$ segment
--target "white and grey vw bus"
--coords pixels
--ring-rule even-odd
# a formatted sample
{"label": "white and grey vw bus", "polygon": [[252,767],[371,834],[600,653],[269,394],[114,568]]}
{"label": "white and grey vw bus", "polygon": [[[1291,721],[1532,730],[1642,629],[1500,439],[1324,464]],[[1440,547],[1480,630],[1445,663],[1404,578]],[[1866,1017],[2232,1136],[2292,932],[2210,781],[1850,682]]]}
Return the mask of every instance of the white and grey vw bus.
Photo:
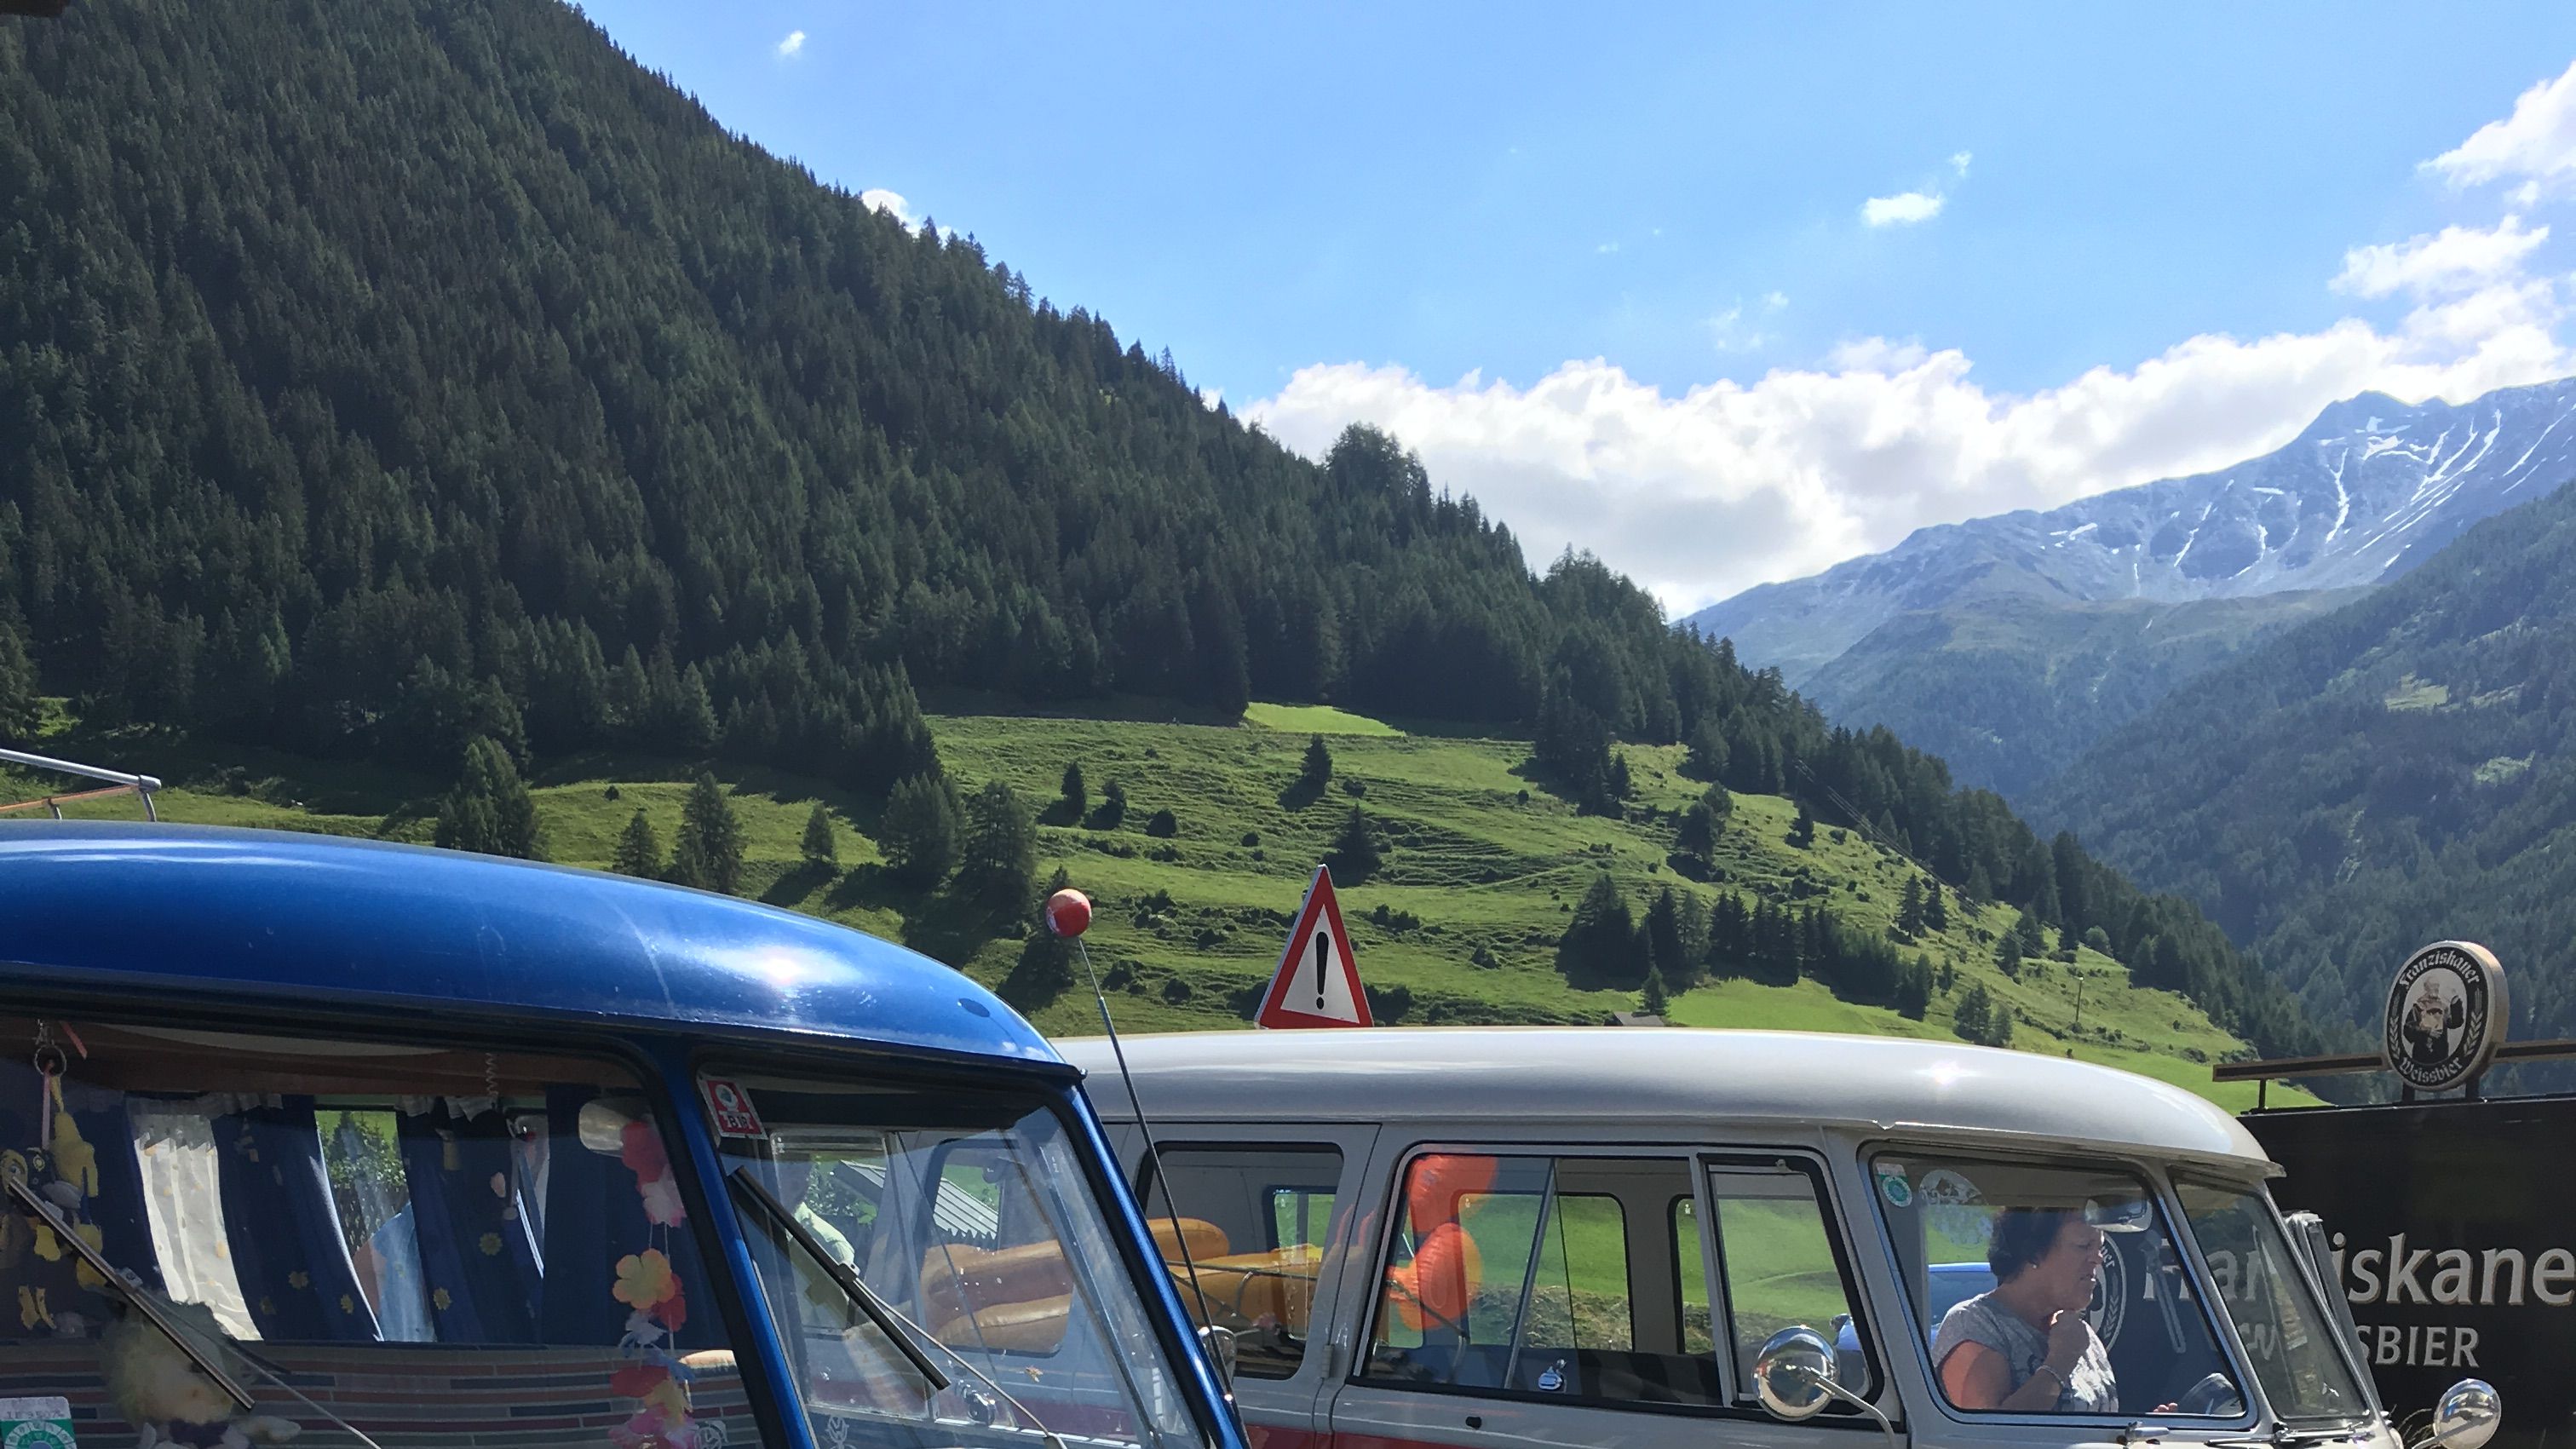
{"label": "white and grey vw bus", "polygon": [[[2264,1188],[2277,1169],[2234,1118],[2177,1087],[2073,1061],[1935,1042],[1744,1031],[1455,1029],[1184,1034],[1126,1041],[1132,1096],[1105,1042],[1063,1043],[1117,1142],[1190,1312],[1234,1335],[1237,1398],[1255,1448],[1664,1449],[1840,1442],[1837,1432],[1931,1446],[2483,1444],[2498,1418],[2492,1390],[2466,1382],[2432,1412],[2399,1424],[2375,1400],[2340,1302],[2320,1296],[2313,1226],[2286,1225]],[[2065,1349],[2027,1324],[2035,1300]]]}

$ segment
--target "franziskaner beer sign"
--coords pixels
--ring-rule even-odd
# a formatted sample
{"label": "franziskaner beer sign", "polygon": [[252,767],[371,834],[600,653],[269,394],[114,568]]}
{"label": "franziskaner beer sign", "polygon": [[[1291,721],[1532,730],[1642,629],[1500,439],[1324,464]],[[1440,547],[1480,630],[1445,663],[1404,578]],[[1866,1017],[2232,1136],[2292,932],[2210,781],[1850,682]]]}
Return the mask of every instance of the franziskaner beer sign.
{"label": "franziskaner beer sign", "polygon": [[2446,940],[2422,948],[2403,964],[2393,981],[2386,1009],[2382,1055],[2385,1065],[2407,1085],[2419,1091],[2442,1091],[2459,1085],[2487,1070],[2504,1038],[2509,1016],[2504,976],[2496,957],[2481,944]]}

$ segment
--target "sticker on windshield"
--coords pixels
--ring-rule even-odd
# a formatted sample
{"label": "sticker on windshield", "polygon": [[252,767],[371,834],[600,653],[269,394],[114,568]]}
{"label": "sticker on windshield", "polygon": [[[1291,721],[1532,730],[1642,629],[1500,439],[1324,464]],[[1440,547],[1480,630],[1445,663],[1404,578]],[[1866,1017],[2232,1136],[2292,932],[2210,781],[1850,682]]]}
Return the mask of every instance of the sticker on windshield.
{"label": "sticker on windshield", "polygon": [[1889,1206],[1901,1210],[1908,1208],[1914,1200],[1913,1190],[1901,1167],[1890,1165],[1882,1165],[1878,1174],[1879,1187],[1883,1197]]}
{"label": "sticker on windshield", "polygon": [[63,1397],[0,1399],[0,1449],[76,1449],[69,1401]]}
{"label": "sticker on windshield", "polygon": [[702,1091],[720,1137],[730,1139],[762,1139],[767,1135],[746,1090],[731,1080],[708,1077],[701,1080]]}
{"label": "sticker on windshield", "polygon": [[1990,1241],[1992,1226],[1990,1214],[1983,1207],[1982,1193],[1972,1181],[1953,1169],[1939,1168],[1926,1172],[1916,1187],[1934,1230],[1963,1247],[1982,1248]]}

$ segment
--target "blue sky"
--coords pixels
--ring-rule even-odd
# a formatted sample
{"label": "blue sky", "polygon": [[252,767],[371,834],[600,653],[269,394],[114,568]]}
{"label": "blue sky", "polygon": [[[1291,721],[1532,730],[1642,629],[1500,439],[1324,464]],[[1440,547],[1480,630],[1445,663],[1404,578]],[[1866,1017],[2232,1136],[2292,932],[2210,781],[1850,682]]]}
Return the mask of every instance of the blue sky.
{"label": "blue sky", "polygon": [[1001,6],[595,0],[584,9],[644,64],[667,72],[725,124],[852,190],[896,193],[909,214],[970,232],[1060,306],[1087,305],[1293,445],[1313,450],[1354,417],[1393,426],[1443,478],[1486,498],[1540,558],[1570,541],[1640,576],[1677,609],[1895,542],[1910,528],[2229,462],[2285,441],[2324,402],[2365,385],[2458,395],[2573,370],[2560,343],[2559,236],[2541,237],[2564,202],[2554,146],[2576,159],[2576,82],[2466,159],[2435,166],[2576,60],[2576,7],[2491,5],[2470,12],[2285,5],[2110,14],[2100,7]]}

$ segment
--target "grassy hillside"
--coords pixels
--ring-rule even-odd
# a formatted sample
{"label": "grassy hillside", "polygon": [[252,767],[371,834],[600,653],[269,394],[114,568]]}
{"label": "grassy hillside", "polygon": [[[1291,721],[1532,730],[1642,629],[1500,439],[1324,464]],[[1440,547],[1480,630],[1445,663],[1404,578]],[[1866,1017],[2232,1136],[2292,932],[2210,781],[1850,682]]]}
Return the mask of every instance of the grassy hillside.
{"label": "grassy hillside", "polygon": [[[1088,944],[1128,1031],[1239,1025],[1244,998],[1269,979],[1313,864],[1352,805],[1360,805],[1386,838],[1385,867],[1341,894],[1367,982],[1410,992],[1407,1022],[1591,1022],[1636,1003],[1624,993],[1571,990],[1553,966],[1555,944],[1585,887],[1606,868],[1641,911],[1656,890],[1767,893],[1785,902],[1799,886],[1864,931],[1893,921],[1909,867],[1856,834],[1826,828],[1805,851],[1786,843],[1795,808],[1779,797],[1740,795],[1717,855],[1722,882],[1696,885],[1665,868],[1673,815],[1702,788],[1678,776],[1679,748],[1629,748],[1637,793],[1626,821],[1584,816],[1519,773],[1529,747],[1520,741],[1426,736],[1329,709],[1255,706],[1241,727],[984,716],[935,717],[939,751],[965,787],[1000,778],[1038,807],[1052,803],[1065,765],[1081,763],[1094,797],[1116,779],[1131,801],[1123,828],[1095,831],[1041,815],[1040,873],[1061,867],[1098,905]],[[1787,989],[1725,980],[1675,996],[1669,1014],[1681,1023],[1948,1037],[1953,1003],[1978,982],[2017,1009],[2015,1045],[2139,1070],[2241,1108],[2251,1089],[2212,1086],[2206,1065],[2242,1048],[2179,995],[2131,987],[2120,965],[2087,948],[2075,964],[2031,961],[2013,981],[1993,967],[1991,941],[2011,913],[1954,909],[1949,928],[1920,947],[1959,972],[1923,1022],[1835,999],[1812,980]],[[1019,950],[886,878],[867,810],[809,780],[767,771],[726,773],[748,840],[747,892],[908,943],[995,984]],[[167,777],[163,818],[426,841],[442,781],[235,750],[202,753],[179,739],[130,734],[63,745]],[[678,824],[688,772],[676,763],[590,757],[541,774],[535,791],[552,858],[603,867],[628,816],[641,807],[667,842]],[[836,870],[801,863],[798,837],[818,793],[844,825]],[[1076,990],[1032,1009],[1041,1028],[1066,1035],[1097,1030],[1096,1006]],[[1319,799],[1292,790],[1311,731],[1329,737],[1335,778]],[[73,814],[132,816],[132,801],[74,806]],[[1171,839],[1146,834],[1146,821],[1164,808],[1177,820]],[[2085,973],[2080,1029],[2074,969]]]}

